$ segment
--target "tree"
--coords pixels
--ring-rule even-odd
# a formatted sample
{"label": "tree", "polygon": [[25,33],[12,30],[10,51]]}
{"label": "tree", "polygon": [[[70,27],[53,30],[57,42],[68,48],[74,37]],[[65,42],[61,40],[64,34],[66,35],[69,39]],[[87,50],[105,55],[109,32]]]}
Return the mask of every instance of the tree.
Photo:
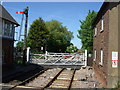
{"label": "tree", "polygon": [[24,40],[20,41],[16,44],[16,48],[18,52],[22,52],[23,50],[24,42],[22,41]]}
{"label": "tree", "polygon": [[31,47],[31,51],[35,53],[39,53],[41,51],[41,47],[44,47],[45,50],[45,45],[46,45],[49,33],[48,29],[46,27],[45,23],[42,18],[39,17],[39,18],[34,21],[33,22],[30,26],[30,27],[27,39],[27,46]]}
{"label": "tree", "polygon": [[68,45],[69,47],[70,43],[70,42],[73,37],[73,33],[69,31],[68,30],[65,26],[62,25],[62,23],[56,20],[54,20],[46,22],[47,29],[49,30],[49,36],[50,36],[47,43],[47,50],[51,52],[65,52]]}
{"label": "tree", "polygon": [[97,12],[93,11],[92,12],[89,10],[88,14],[85,20],[79,22],[81,23],[80,27],[80,30],[78,30],[78,33],[77,37],[81,39],[82,44],[82,48],[83,50],[87,49],[88,51],[88,53],[92,53],[93,49],[93,28],[92,24],[97,14]]}
{"label": "tree", "polygon": [[30,26],[30,27],[27,38],[27,47],[30,47],[33,54],[34,53],[40,53],[41,51],[41,47],[44,47],[44,52],[45,50],[45,49],[50,52],[65,52],[68,45],[69,47],[70,43],[70,42],[73,37],[73,33],[69,31],[68,30],[65,26],[62,26],[62,23],[58,21],[54,20],[46,22],[43,21],[42,18],[39,18],[34,21],[33,22]]}
{"label": "tree", "polygon": [[67,47],[66,51],[69,53],[74,53],[78,51],[78,48],[76,47],[77,46],[71,45]]}

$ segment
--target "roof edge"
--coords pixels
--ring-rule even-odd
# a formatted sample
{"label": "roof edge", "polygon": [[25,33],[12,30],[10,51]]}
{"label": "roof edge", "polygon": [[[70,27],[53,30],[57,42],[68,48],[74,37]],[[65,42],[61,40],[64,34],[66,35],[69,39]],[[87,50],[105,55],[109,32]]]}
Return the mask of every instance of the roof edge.
{"label": "roof edge", "polygon": [[[2,18],[11,22],[17,25],[18,26],[20,26],[18,23],[7,10],[0,4],[0,8],[2,8],[2,14],[1,18]],[[5,13],[6,15],[6,16],[4,15]],[[7,15],[8,15],[9,16],[7,16]]]}
{"label": "roof edge", "polygon": [[110,3],[108,2],[104,2],[101,7],[97,14],[97,15],[92,24],[94,26],[97,22],[98,17],[100,17],[100,13],[102,13],[104,8],[108,6],[107,5]]}

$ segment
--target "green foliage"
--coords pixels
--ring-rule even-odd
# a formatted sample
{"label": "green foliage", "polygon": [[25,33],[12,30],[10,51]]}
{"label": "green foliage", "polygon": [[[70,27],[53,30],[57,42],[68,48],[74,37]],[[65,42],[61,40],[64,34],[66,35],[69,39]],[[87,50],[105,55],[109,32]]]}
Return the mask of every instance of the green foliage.
{"label": "green foliage", "polygon": [[68,45],[69,47],[70,43],[70,42],[73,37],[73,33],[69,31],[68,30],[65,26],[62,26],[62,23],[58,21],[54,20],[46,22],[47,29],[49,30],[49,36],[50,36],[47,43],[47,50],[50,52],[65,52]]}
{"label": "green foliage", "polygon": [[78,48],[76,46],[72,45],[71,45],[67,47],[66,51],[70,53],[73,53],[78,51]]}
{"label": "green foliage", "polygon": [[115,85],[115,87],[110,90],[120,90],[120,81],[118,81]]}
{"label": "green foliage", "polygon": [[[70,42],[73,37],[73,33],[69,31],[68,30],[65,26],[62,26],[62,23],[58,21],[54,20],[46,22],[43,21],[42,18],[39,18],[34,21],[33,22],[30,26],[30,27],[27,39],[27,47],[30,47],[31,48],[31,52],[34,53],[42,53],[41,51],[41,47],[45,48],[44,49],[45,52],[45,49],[50,52],[65,52],[68,45],[69,47],[70,43]],[[19,46],[19,44],[21,46],[19,47],[24,47],[22,46],[20,44],[22,43],[20,42],[18,42],[18,48]]]}
{"label": "green foliage", "polygon": [[41,55],[37,55],[35,56],[34,57],[34,58],[38,58],[43,59],[46,57]]}
{"label": "green foliage", "polygon": [[24,42],[22,41],[24,40],[20,41],[16,44],[16,47],[18,52],[22,52],[23,50]]}
{"label": "green foliage", "polygon": [[37,53],[41,52],[41,47],[45,47],[45,46],[47,42],[47,40],[49,36],[48,37],[49,33],[49,32],[47,28],[46,27],[45,22],[41,19],[43,18],[39,18],[34,21],[33,22],[30,26],[30,27],[27,39],[27,46],[31,47],[32,52]]}
{"label": "green foliage", "polygon": [[16,59],[15,64],[21,64],[22,65],[23,64],[23,60],[17,60]]}
{"label": "green foliage", "polygon": [[93,47],[93,28],[92,24],[97,14],[97,12],[93,11],[92,12],[89,10],[88,14],[85,20],[79,22],[81,23],[80,27],[80,30],[78,30],[78,34],[77,37],[81,39],[82,44],[82,48],[83,50],[86,49],[88,50],[88,53],[92,53]]}
{"label": "green foliage", "polygon": [[120,81],[118,81],[114,89],[112,90],[119,90],[120,88]]}

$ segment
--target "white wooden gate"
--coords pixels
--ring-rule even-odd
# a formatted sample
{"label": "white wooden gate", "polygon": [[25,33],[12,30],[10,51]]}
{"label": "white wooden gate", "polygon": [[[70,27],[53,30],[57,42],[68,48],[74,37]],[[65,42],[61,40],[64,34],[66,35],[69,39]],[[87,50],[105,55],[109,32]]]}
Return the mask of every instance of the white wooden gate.
{"label": "white wooden gate", "polygon": [[26,60],[30,63],[33,63],[41,65],[81,65],[86,67],[87,65],[87,51],[84,52],[86,53],[83,53],[79,54],[75,53],[69,54],[71,53],[57,53],[47,52],[44,54],[26,54],[30,56],[26,56],[29,57],[27,59],[29,60]]}

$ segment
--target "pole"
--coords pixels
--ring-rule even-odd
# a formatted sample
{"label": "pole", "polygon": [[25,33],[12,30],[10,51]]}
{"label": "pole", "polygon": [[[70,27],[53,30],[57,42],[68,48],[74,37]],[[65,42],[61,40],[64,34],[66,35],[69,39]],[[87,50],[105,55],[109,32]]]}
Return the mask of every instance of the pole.
{"label": "pole", "polygon": [[27,47],[27,62],[30,62],[30,47]]}
{"label": "pole", "polygon": [[26,55],[27,46],[26,43],[27,31],[28,18],[28,7],[26,7],[25,11],[24,9],[24,13],[26,16],[25,24],[24,37],[24,41],[23,54],[23,64],[25,64],[27,60]]}
{"label": "pole", "polygon": [[87,50],[85,50],[85,67],[87,67]]}

